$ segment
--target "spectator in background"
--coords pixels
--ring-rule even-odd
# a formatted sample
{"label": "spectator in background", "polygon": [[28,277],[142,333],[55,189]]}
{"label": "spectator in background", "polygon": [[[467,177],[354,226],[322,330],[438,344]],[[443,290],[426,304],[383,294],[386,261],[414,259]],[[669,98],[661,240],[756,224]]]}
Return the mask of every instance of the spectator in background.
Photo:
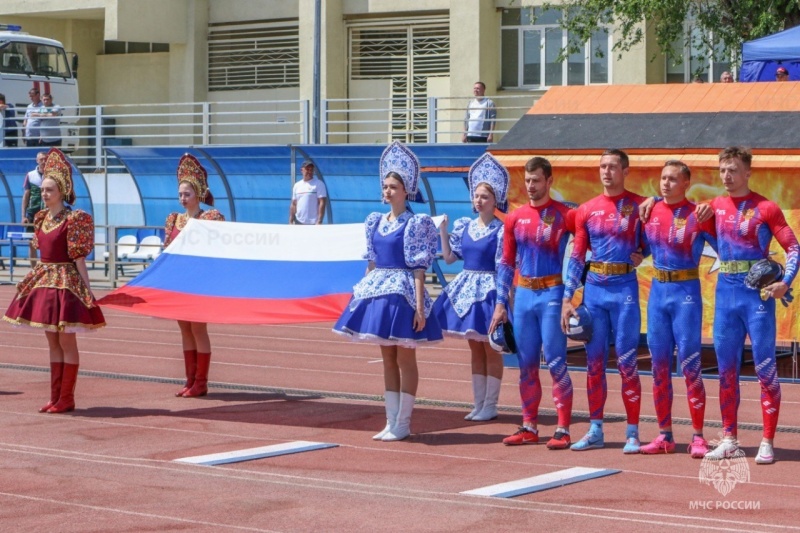
{"label": "spectator in background", "polygon": [[701,83],[705,83],[705,80],[700,76],[698,75],[694,77],[692,82],[700,84]]}
{"label": "spectator in background", "polygon": [[39,145],[44,146],[53,146],[60,147],[62,143],[60,123],[60,118],[63,113],[63,108],[53,103],[53,99],[51,93],[42,95],[43,106],[37,115],[40,119],[39,133],[40,133]]}
{"label": "spectator in background", "polygon": [[776,71],[775,78],[776,76],[776,81],[789,81],[789,74],[788,70],[784,67],[783,66],[779,66]]}
{"label": "spectator in background", "polygon": [[314,175],[315,166],[311,160],[305,160],[301,166],[303,180],[296,182],[293,187],[290,209],[289,224],[313,225],[322,223],[324,216],[327,198],[327,192],[325,184]]}
{"label": "spectator in background", "polygon": [[40,136],[40,130],[41,120],[39,113],[44,105],[40,97],[40,91],[34,87],[28,92],[31,103],[27,106],[23,126],[25,130],[25,140],[26,146],[31,147],[39,146]]}
{"label": "spectator in background", "polygon": [[0,122],[0,147],[17,147],[17,135],[15,115],[15,110],[13,104],[7,104],[5,95],[0,92],[0,112],[2,112],[2,122]]}
{"label": "spectator in background", "polygon": [[[32,171],[28,172],[24,180],[23,187],[23,193],[21,209],[22,217],[22,224],[33,224],[36,213],[45,208],[41,192],[45,164],[48,153],[44,151],[37,153],[36,160],[37,166]],[[37,252],[33,242],[31,240],[29,256],[32,268],[36,265]]]}
{"label": "spectator in background", "polygon": [[462,142],[469,143],[492,143],[497,111],[494,102],[490,99],[485,97],[485,84],[479,80],[473,87],[473,94],[475,98],[470,102],[466,111],[464,132],[462,136]]}
{"label": "spectator in background", "polygon": [[724,71],[720,76],[720,82],[723,83],[734,83],[734,79],[732,75],[729,71]]}

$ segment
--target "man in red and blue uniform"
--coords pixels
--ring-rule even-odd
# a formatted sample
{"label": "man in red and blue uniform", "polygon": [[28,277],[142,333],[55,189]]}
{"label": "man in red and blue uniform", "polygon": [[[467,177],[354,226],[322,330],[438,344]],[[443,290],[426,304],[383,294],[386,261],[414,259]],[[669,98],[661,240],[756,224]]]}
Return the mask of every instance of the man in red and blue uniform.
{"label": "man in red and blue uniform", "polygon": [[629,158],[622,150],[610,149],[602,154],[600,162],[600,177],[604,190],[603,194],[580,205],[575,216],[575,235],[572,253],[568,265],[562,311],[562,329],[567,332],[570,316],[578,316],[571,301],[584,276],[587,249],[591,248],[592,256],[586,277],[583,300],[592,317],[593,337],[586,345],[587,357],[587,385],[590,413],[590,428],[586,435],[571,446],[571,450],[580,451],[604,447],[603,421],[604,405],[607,397],[606,368],[609,352],[610,336],[614,333],[618,367],[622,380],[622,395],[627,417],[626,442],[622,451],[627,454],[638,453],[640,445],[638,430],[641,401],[641,386],[637,365],[637,354],[641,325],[638,284],[635,268],[642,260],[642,229],[639,217],[639,206],[646,199],[625,189],[625,179],[629,170]]}
{"label": "man in red and blue uniform", "polygon": [[534,157],[525,164],[525,183],[530,202],[507,215],[504,224],[503,256],[499,265],[497,281],[498,299],[490,331],[507,320],[506,310],[515,269],[520,268],[514,299],[513,317],[516,324],[515,335],[520,366],[519,384],[523,415],[523,424],[516,433],[503,440],[506,445],[534,444],[539,442],[538,427],[538,415],[542,392],[539,370],[542,350],[553,381],[552,392],[556,407],[558,419],[556,431],[547,444],[548,449],[566,449],[571,443],[570,430],[573,390],[566,363],[566,337],[560,326],[561,303],[564,290],[562,275],[564,257],[569,235],[573,230],[572,216],[574,212],[564,204],[551,199],[550,192],[553,180],[551,163],[544,158]]}
{"label": "man in red and blue uniform", "polygon": [[671,371],[676,346],[678,361],[686,382],[688,403],[694,433],[688,450],[693,458],[703,458],[708,451],[708,445],[703,435],[706,394],[701,375],[701,327],[703,310],[698,267],[706,242],[716,250],[713,222],[699,223],[695,212],[696,206],[685,197],[690,184],[691,171],[682,161],[670,160],[665,163],[660,176],[659,187],[663,200],[655,204],[645,225],[645,239],[651,253],[655,272],[648,301],[647,322],[647,340],[652,362],[654,400],[660,434],[656,439],[640,448],[640,453],[647,454],[673,453],[676,447],[673,436],[671,415],[673,398]]}
{"label": "man in red and blue uniform", "polygon": [[[749,185],[752,157],[750,150],[740,147],[728,147],[719,154],[720,177],[728,195],[718,197],[711,201],[719,247],[720,270],[716,290],[716,303],[713,334],[719,369],[721,411],[724,435],[719,445],[705,456],[710,459],[723,459],[742,455],[738,448],[737,435],[737,413],[740,400],[739,375],[743,348],[746,335],[750,337],[755,368],[761,388],[761,402],[763,425],[763,438],[755,461],[758,465],[774,463],[773,440],[777,425],[780,407],[781,393],[775,361],[776,331],[775,300],[785,297],[797,273],[800,245],[777,204],[750,190]],[[784,278],[769,285],[760,291],[748,288],[743,284],[747,273],[755,262],[768,257],[770,244],[774,236],[787,255]]]}

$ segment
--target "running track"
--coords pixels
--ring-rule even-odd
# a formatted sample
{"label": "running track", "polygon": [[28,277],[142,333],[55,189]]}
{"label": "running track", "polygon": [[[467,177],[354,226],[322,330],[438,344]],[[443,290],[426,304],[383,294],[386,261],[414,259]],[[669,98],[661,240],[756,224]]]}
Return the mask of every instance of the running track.
{"label": "running track", "polygon": [[[800,530],[800,388],[785,384],[775,466],[756,466],[752,461],[760,437],[757,383],[743,383],[740,422],[749,424],[739,435],[748,456],[749,483],[740,483],[725,497],[698,479],[701,462],[683,453],[690,434],[683,382],[675,379],[675,424],[680,453],[668,456],[622,456],[623,427],[618,375],[609,375],[605,449],[586,452],[550,451],[543,446],[505,447],[498,442],[520,423],[515,369],[507,369],[501,397],[502,413],[497,421],[477,424],[462,420],[471,396],[467,346],[454,340],[419,350],[421,382],[409,441],[397,443],[374,442],[369,438],[383,426],[382,369],[376,347],[352,344],[330,332],[330,323],[289,326],[210,326],[213,348],[210,395],[199,400],[173,397],[181,382],[182,362],[177,326],[173,322],[108,311],[108,328],[80,337],[82,365],[76,393],[77,411],[66,415],[37,414],[49,393],[46,341],[42,332],[0,326],[0,531],[127,532],[134,531],[516,531],[522,529],[639,531],[652,526],[721,531]],[[575,466],[620,469],[620,474],[512,499],[486,498],[462,495],[464,491]],[[337,448],[215,467],[174,463],[177,458],[276,444],[299,439],[340,444]],[[578,438],[587,429],[584,374],[572,372],[576,393],[573,435]],[[643,439],[656,437],[649,377],[643,377]],[[708,380],[707,438],[714,438],[719,430],[717,384]],[[541,435],[550,436],[554,421],[547,373],[542,371],[545,387]],[[0,286],[0,302],[10,302],[14,288]]]}

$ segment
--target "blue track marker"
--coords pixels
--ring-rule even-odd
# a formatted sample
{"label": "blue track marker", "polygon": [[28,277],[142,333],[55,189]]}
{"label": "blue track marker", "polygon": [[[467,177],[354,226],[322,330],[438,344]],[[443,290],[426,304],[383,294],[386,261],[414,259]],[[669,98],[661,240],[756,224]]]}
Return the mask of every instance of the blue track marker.
{"label": "blue track marker", "polygon": [[537,492],[619,473],[619,470],[590,468],[582,467],[571,468],[537,476],[499,484],[462,492],[462,494],[506,498]]}
{"label": "blue track marker", "polygon": [[303,441],[294,441],[286,443],[254,448],[233,451],[178,459],[173,460],[177,462],[209,466],[241,462],[284,455],[337,447],[338,444]]}

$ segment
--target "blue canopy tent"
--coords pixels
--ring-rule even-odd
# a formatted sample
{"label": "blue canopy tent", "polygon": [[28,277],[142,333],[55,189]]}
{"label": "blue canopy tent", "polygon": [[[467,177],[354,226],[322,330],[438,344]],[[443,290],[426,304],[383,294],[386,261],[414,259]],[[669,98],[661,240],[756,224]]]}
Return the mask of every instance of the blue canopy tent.
{"label": "blue canopy tent", "polygon": [[781,65],[789,71],[789,80],[794,81],[800,80],[800,27],[794,27],[778,33],[743,43],[742,50],[742,64],[740,72],[740,81],[746,82],[765,81],[774,81],[777,68]]}

